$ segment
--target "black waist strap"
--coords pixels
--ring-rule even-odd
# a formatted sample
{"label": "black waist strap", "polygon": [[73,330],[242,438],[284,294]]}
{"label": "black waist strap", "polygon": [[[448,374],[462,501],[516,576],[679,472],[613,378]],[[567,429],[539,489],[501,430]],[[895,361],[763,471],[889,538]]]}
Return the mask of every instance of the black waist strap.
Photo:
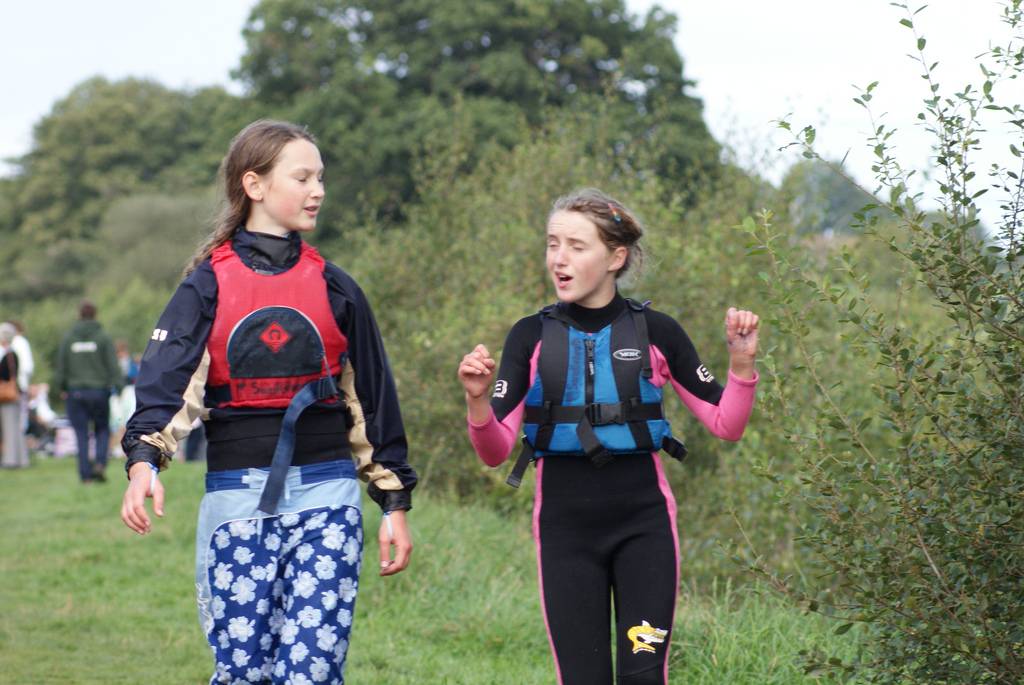
{"label": "black waist strap", "polygon": [[[522,443],[522,449],[506,481],[509,486],[516,488],[520,487],[523,477],[528,466],[535,458],[535,450],[524,436]],[[687,449],[683,443],[674,437],[668,436],[662,440],[661,449],[679,461],[683,461],[687,453]],[[595,466],[599,468],[605,464],[614,457],[613,453],[604,450],[589,455]]]}
{"label": "black waist strap", "polygon": [[662,407],[660,403],[626,402],[601,404],[597,403],[583,406],[555,405],[525,406],[524,423],[541,425],[562,423],[577,424],[586,416],[592,426],[619,424],[636,421],[658,420],[663,418]]}
{"label": "black waist strap", "polygon": [[512,487],[517,488],[521,486],[522,479],[529,464],[534,458],[535,454],[534,450],[525,437],[522,439],[522,449],[506,481],[506,483]]}

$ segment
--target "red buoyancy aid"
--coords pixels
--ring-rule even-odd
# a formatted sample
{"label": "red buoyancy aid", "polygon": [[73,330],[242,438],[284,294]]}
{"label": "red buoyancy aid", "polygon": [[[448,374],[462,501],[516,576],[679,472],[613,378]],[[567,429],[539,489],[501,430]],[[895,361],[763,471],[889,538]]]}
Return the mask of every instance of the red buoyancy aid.
{"label": "red buoyancy aid", "polygon": [[218,285],[217,309],[207,346],[210,356],[206,405],[212,407],[243,407],[286,408],[295,394],[309,382],[325,376],[337,377],[341,373],[348,344],[332,313],[323,274],[325,262],[315,249],[303,242],[298,262],[287,271],[277,274],[260,274],[247,267],[232,248],[229,241],[212,251],[211,263]]}

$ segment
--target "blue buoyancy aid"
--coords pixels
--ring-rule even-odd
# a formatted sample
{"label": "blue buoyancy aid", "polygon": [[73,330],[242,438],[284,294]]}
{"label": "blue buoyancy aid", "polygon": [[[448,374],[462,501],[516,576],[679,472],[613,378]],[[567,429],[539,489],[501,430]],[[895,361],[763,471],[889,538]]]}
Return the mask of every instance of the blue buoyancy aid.
{"label": "blue buoyancy aid", "polygon": [[524,427],[524,450],[507,482],[517,488],[529,460],[548,455],[587,455],[599,467],[617,454],[657,451],[662,448],[680,460],[685,454],[685,447],[672,437],[671,428],[662,413],[662,390],[651,382],[650,350],[643,304],[627,299],[625,311],[610,324],[596,333],[586,333],[556,304],[542,310],[542,337],[536,377],[525,398]]}

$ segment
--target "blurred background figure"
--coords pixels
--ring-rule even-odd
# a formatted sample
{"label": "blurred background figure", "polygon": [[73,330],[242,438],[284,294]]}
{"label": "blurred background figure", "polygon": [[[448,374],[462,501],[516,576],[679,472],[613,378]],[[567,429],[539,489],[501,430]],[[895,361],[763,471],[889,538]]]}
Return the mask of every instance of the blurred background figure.
{"label": "blurred background figure", "polygon": [[22,421],[22,393],[18,384],[19,362],[18,356],[11,345],[17,333],[16,327],[9,323],[1,323],[0,328],[0,381],[13,381],[14,390],[11,395],[0,400],[0,432],[2,432],[2,454],[0,454],[0,464],[5,468],[20,468],[29,466],[28,452]]}
{"label": "blurred background figure", "polygon": [[184,455],[185,461],[203,461],[206,459],[207,443],[205,432],[205,424],[199,417],[193,422],[191,431],[184,443]]}
{"label": "blurred background figure", "polygon": [[119,442],[123,436],[126,423],[128,419],[134,412],[136,403],[134,383],[139,369],[137,360],[131,352],[127,341],[119,338],[115,343],[115,353],[122,378],[123,388],[119,394],[112,395],[110,399],[111,453],[116,457],[123,457],[124,454]]}
{"label": "blurred background figure", "polygon": [[23,323],[19,320],[11,320],[10,323],[16,328],[16,333],[11,343],[11,347],[18,359],[18,385],[21,392],[20,402],[21,408],[22,433],[26,432],[28,428],[28,403],[29,395],[28,391],[35,368],[34,360],[30,343],[25,336],[25,329]]}
{"label": "blurred background figure", "polygon": [[48,400],[49,384],[34,384],[29,386],[28,399],[28,427],[26,435],[26,440],[30,451],[41,453],[51,456],[56,456],[55,441],[58,416],[51,407]]}
{"label": "blurred background figure", "polygon": [[[54,377],[56,388],[66,400],[68,417],[75,431],[80,479],[84,483],[104,481],[110,438],[110,397],[113,392],[119,392],[123,382],[113,343],[96,320],[97,308],[91,301],[83,300],[79,309],[79,319],[64,337],[59,347]],[[95,463],[90,463],[89,456],[90,425],[95,432]]]}

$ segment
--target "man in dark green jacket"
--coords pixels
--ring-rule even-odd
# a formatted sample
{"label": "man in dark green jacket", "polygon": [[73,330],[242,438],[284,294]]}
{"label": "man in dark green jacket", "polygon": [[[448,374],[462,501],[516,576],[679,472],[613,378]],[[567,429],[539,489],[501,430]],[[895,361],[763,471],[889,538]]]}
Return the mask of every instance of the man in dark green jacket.
{"label": "man in dark green jacket", "polygon": [[[109,399],[112,392],[120,390],[123,383],[113,344],[95,319],[97,310],[94,304],[86,300],[80,304],[79,314],[80,318],[65,335],[59,347],[55,375],[55,387],[66,400],[67,413],[75,432],[77,442],[79,475],[82,482],[105,481],[104,473],[107,461],[110,437],[109,420]],[[95,435],[95,464],[89,464],[89,432],[91,422]]]}

